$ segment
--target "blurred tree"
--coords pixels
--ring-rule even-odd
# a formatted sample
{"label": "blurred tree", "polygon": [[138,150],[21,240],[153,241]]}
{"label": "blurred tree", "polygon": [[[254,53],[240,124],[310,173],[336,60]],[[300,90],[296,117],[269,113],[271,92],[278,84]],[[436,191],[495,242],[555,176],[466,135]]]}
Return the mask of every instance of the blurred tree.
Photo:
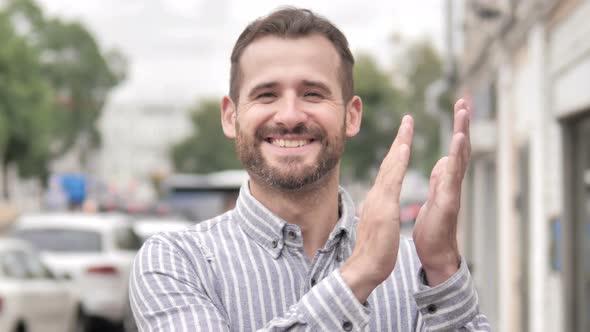
{"label": "blurred tree", "polygon": [[223,170],[242,168],[238,160],[236,154],[233,140],[227,138],[223,133],[221,126],[219,101],[212,99],[202,100],[192,111],[192,118],[194,134],[182,142],[172,148],[172,158],[176,171],[188,173],[206,173]]}
{"label": "blurred tree", "polygon": [[[394,60],[394,71],[400,80],[403,87],[406,105],[409,114],[413,115],[415,122],[415,136],[411,153],[411,166],[418,169],[428,178],[433,166],[440,157],[439,126],[439,121],[436,115],[428,112],[426,106],[425,93],[429,85],[441,77],[443,72],[442,61],[436,50],[430,41],[424,39],[410,42],[402,46],[402,50]],[[441,109],[452,110],[452,106],[444,96],[439,102]]]}
{"label": "blurred tree", "polygon": [[365,54],[357,55],[354,69],[355,93],[360,96],[363,101],[363,117],[359,134],[347,141],[346,150],[342,163],[344,175],[360,180],[367,180],[372,178],[381,161],[389,149],[403,115],[404,105],[403,97],[398,89],[394,88],[387,72],[379,68],[374,58]]}
{"label": "blurred tree", "polygon": [[[100,136],[95,124],[105,103],[109,91],[124,78],[124,59],[119,53],[113,52],[106,55],[102,55],[92,35],[81,24],[64,22],[55,19],[46,22],[39,45],[41,52],[41,62],[44,74],[48,79],[56,92],[58,110],[56,120],[56,151],[58,155],[65,152],[81,139],[86,140],[87,144],[86,148],[98,147],[100,143]],[[119,72],[115,72],[113,66],[109,64],[108,59],[116,62]]]}
{"label": "blurred tree", "polygon": [[84,162],[85,153],[100,145],[100,135],[95,125],[108,96],[109,91],[124,79],[127,65],[124,57],[117,51],[102,53],[93,35],[79,22],[67,22],[58,18],[45,18],[39,7],[32,0],[9,0],[6,9],[17,32],[27,39],[28,44],[37,49],[43,77],[47,79],[55,93],[54,106],[56,110],[53,125],[52,153],[55,158],[70,150],[75,144],[79,144],[79,151],[83,153],[80,161]]}
{"label": "blurred tree", "polygon": [[42,74],[40,66],[37,61],[38,55],[35,49],[30,47],[24,38],[17,35],[13,28],[9,17],[4,13],[0,12],[0,75],[0,153],[3,185],[2,194],[4,198],[8,198],[7,181],[7,175],[8,165],[16,164],[22,176],[45,176],[47,172],[46,168],[49,158],[49,149],[51,130],[48,124],[52,116],[52,92],[47,81]]}
{"label": "blurred tree", "polygon": [[[101,141],[95,125],[110,90],[125,78],[126,62],[124,57],[116,51],[103,54],[92,35],[80,23],[45,18],[40,8],[32,0],[7,0],[0,11],[0,117],[0,151],[2,174],[5,179],[8,165],[16,165],[21,177],[39,176],[46,179],[48,162],[76,146],[83,165],[85,153],[90,153]],[[7,182],[3,181],[3,195],[7,197]]]}
{"label": "blurred tree", "polygon": [[[442,76],[442,61],[431,43],[427,40],[405,41],[397,34],[393,40],[397,47],[393,70],[389,73],[379,68],[375,60],[367,55],[357,55],[354,72],[355,82],[355,92],[363,99],[364,111],[361,130],[358,135],[347,142],[347,152],[343,161],[344,174],[360,180],[372,179],[376,170],[390,147],[404,114],[411,114],[415,121],[414,138],[411,154],[411,167],[419,170],[428,177],[433,166],[440,157],[439,132],[439,124],[437,116],[426,111],[425,92],[429,85]],[[443,96],[439,102],[442,109],[451,109],[448,96]]]}

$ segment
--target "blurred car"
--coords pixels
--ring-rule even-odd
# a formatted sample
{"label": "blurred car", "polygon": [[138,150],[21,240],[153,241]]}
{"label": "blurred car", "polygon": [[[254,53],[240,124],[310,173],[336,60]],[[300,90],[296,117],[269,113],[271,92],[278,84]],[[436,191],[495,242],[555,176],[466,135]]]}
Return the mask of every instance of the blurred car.
{"label": "blurred car", "polygon": [[182,219],[160,218],[155,218],[145,218],[137,219],[133,221],[133,227],[136,233],[142,240],[143,243],[151,236],[160,232],[177,231],[185,229],[194,224]]}
{"label": "blurred car", "polygon": [[64,214],[53,214],[25,215],[18,219],[14,227],[14,234],[36,246],[41,253],[41,258],[54,273],[72,279],[81,295],[83,311],[87,314],[93,326],[106,326],[99,330],[109,330],[122,327],[126,331],[134,331],[136,327],[129,305],[128,292],[128,280],[134,256],[141,245],[141,241],[134,231],[128,219],[122,215],[62,213]]}
{"label": "blurred car", "polygon": [[16,239],[0,238],[0,331],[13,332],[62,332],[66,331],[73,332],[84,331],[86,327],[86,320],[80,308],[79,298],[68,280],[59,280],[45,267],[32,247],[24,241]]}

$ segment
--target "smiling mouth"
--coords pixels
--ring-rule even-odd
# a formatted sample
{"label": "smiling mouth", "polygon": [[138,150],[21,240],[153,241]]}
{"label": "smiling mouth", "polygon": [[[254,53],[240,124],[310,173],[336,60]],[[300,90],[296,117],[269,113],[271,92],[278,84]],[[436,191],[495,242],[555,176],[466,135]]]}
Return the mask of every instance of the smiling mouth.
{"label": "smiling mouth", "polygon": [[304,146],[313,142],[314,141],[313,139],[297,140],[291,140],[279,139],[270,138],[266,139],[266,141],[271,144],[280,147],[291,148],[295,148]]}

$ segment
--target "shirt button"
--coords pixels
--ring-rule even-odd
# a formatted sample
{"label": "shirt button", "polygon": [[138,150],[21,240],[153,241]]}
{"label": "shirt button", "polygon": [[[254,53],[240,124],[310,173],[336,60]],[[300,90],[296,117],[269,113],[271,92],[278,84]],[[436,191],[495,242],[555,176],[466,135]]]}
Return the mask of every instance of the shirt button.
{"label": "shirt button", "polygon": [[272,243],[271,244],[273,248],[276,248],[278,246],[278,242],[276,241],[272,241]]}
{"label": "shirt button", "polygon": [[316,280],[317,279],[313,278],[311,280],[311,285],[312,287],[316,285]]}
{"label": "shirt button", "polygon": [[345,331],[351,331],[353,327],[353,324],[351,322],[347,321],[345,321],[342,326],[342,327],[344,330]]}
{"label": "shirt button", "polygon": [[295,239],[296,237],[296,233],[294,231],[290,231],[289,230],[288,235],[291,239]]}
{"label": "shirt button", "polygon": [[429,314],[433,314],[436,313],[437,309],[438,309],[436,305],[435,304],[432,304],[428,305],[426,309]]}
{"label": "shirt button", "polygon": [[341,262],[342,260],[342,256],[340,254],[336,254],[336,257],[335,258],[337,262]]}

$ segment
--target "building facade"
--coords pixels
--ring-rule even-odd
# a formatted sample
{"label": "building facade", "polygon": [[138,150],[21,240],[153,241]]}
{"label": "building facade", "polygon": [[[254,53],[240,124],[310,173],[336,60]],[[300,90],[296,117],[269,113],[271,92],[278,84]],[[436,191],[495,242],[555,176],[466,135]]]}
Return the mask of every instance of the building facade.
{"label": "building facade", "polygon": [[474,110],[472,125],[472,165],[465,184],[462,218],[466,255],[472,266],[474,277],[479,289],[481,305],[498,331],[590,331],[590,37],[590,1],[574,0],[552,1],[548,0],[506,1],[465,1],[464,53],[461,62],[460,94],[472,96]]}
{"label": "building facade", "polygon": [[102,139],[101,149],[97,163],[98,170],[96,174],[108,184],[113,190],[126,195],[137,195],[136,200],[154,200],[155,193],[152,184],[152,177],[170,174],[173,170],[170,154],[172,146],[192,134],[192,124],[188,107],[159,104],[126,104],[110,103],[105,108],[99,122]]}

